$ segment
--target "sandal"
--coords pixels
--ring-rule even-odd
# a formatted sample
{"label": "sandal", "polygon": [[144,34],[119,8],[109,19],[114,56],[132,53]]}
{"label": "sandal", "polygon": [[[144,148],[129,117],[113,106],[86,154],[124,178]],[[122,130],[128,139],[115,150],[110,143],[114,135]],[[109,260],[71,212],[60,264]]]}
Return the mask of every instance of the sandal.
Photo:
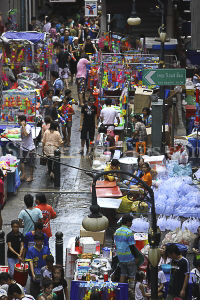
{"label": "sandal", "polygon": [[34,177],[33,179],[28,178],[26,181],[26,182],[30,182],[34,181]]}
{"label": "sandal", "polygon": [[21,177],[20,178],[21,181],[26,181],[28,178],[28,176],[23,176]]}

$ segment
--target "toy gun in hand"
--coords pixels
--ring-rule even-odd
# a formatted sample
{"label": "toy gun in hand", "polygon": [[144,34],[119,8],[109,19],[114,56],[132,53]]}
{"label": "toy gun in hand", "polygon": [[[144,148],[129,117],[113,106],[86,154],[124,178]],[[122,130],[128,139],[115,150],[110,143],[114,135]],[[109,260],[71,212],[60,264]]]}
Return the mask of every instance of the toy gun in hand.
{"label": "toy gun in hand", "polygon": [[60,122],[62,125],[66,125],[66,119],[59,115],[58,116],[59,120],[60,118]]}

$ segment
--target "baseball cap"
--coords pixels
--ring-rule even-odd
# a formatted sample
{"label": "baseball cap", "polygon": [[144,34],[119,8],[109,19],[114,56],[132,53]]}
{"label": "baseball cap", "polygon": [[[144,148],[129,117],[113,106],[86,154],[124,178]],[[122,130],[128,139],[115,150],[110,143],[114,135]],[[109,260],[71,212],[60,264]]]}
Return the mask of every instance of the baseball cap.
{"label": "baseball cap", "polygon": [[91,37],[89,36],[87,36],[86,40],[91,40]]}
{"label": "baseball cap", "polygon": [[53,96],[52,99],[53,102],[62,102],[62,100],[57,96]]}
{"label": "baseball cap", "polygon": [[94,103],[95,101],[94,97],[92,96],[91,95],[88,99],[88,102],[90,102]]}
{"label": "baseball cap", "polygon": [[3,289],[0,289],[0,299],[2,297],[6,297],[7,296],[7,292]]}

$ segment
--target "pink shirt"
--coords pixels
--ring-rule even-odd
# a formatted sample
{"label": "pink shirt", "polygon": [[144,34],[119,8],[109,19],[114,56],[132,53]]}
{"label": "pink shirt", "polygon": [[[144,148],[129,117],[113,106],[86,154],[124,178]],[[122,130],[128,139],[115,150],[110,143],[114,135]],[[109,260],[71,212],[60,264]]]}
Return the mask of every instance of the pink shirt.
{"label": "pink shirt", "polygon": [[80,59],[77,65],[77,73],[76,78],[80,78],[81,77],[86,78],[86,66],[89,62],[87,59],[83,58],[81,59]]}

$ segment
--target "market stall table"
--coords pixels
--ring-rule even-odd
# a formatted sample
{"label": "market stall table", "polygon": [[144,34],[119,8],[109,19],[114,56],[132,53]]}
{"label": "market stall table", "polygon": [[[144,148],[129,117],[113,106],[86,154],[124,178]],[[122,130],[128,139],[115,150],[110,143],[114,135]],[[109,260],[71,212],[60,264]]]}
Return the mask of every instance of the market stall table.
{"label": "market stall table", "polygon": [[[18,144],[20,144],[22,140],[21,138],[8,138],[8,139],[4,137],[3,136],[0,140],[0,144],[2,148],[3,154],[7,153],[6,152],[6,146],[8,143],[12,143],[13,145],[13,150],[10,144],[9,146],[11,149],[11,150],[15,151],[15,155],[17,156],[18,155],[18,151],[19,147]],[[39,135],[41,130],[41,127],[32,127],[32,137],[34,141]],[[8,126],[9,128],[9,125]]]}
{"label": "market stall table", "polygon": [[96,191],[97,198],[117,198],[122,197],[122,192],[121,192],[119,187],[117,185],[116,187],[110,188],[97,188]]}
{"label": "market stall table", "polygon": [[110,187],[108,188],[116,187],[116,181],[111,182],[106,180],[98,180],[96,183],[96,188],[107,188]]}
{"label": "market stall table", "polygon": [[[74,281],[74,279],[71,283],[70,294],[70,300],[83,300],[79,298],[79,284],[81,283],[85,283],[85,281]],[[128,300],[128,284],[126,283],[118,283],[119,293],[117,293],[117,295],[116,300]],[[105,300],[104,298],[103,300]]]}
{"label": "market stall table", "polygon": [[118,209],[122,201],[121,197],[120,199],[114,198],[97,198],[97,204],[102,208]]}

